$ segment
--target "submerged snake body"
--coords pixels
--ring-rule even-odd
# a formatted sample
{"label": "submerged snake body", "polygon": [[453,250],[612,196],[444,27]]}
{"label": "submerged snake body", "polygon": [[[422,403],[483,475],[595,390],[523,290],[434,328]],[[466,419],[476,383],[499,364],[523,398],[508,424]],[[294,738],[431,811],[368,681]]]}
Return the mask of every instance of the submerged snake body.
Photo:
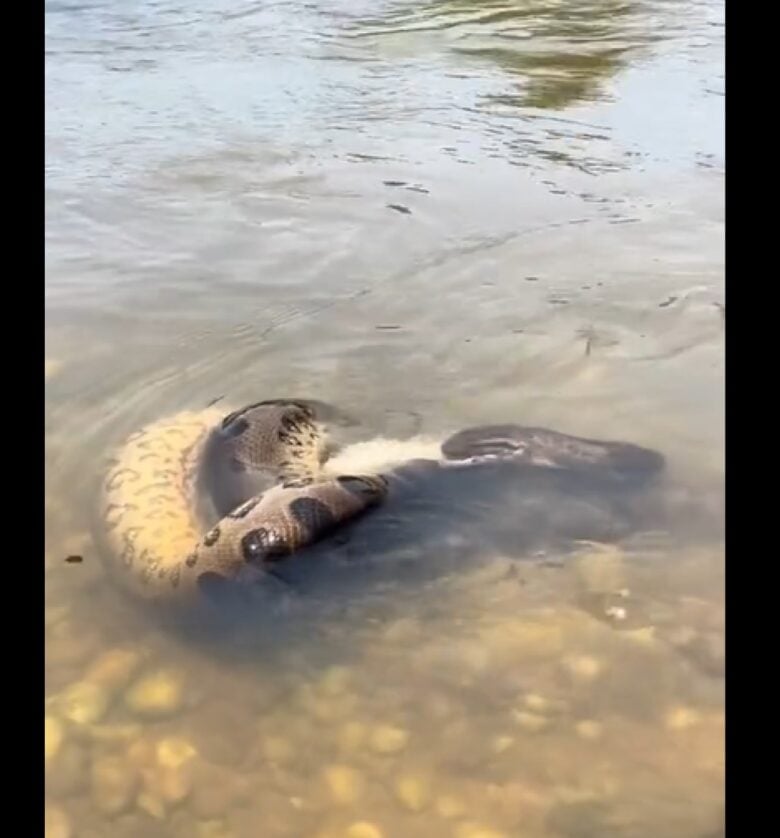
{"label": "submerged snake body", "polygon": [[[102,484],[100,524],[107,554],[122,584],[143,599],[190,602],[209,583],[220,580],[250,583],[259,579],[270,566],[384,501],[389,485],[383,474],[335,474],[328,460],[328,435],[314,402],[275,400],[252,405],[224,416],[214,409],[181,413],[149,425],[124,441]],[[448,438],[428,465],[467,467],[495,460],[507,460],[539,467],[612,474],[621,479],[646,478],[662,469],[663,457],[655,452],[629,444],[581,439],[549,430],[510,424],[467,429]]]}
{"label": "submerged snake body", "polygon": [[216,579],[253,582],[271,563],[320,538],[340,524],[383,500],[387,484],[380,475],[330,475],[321,468],[327,455],[325,429],[314,417],[314,409],[302,403],[269,402],[254,405],[224,417],[214,409],[196,413],[184,412],[145,427],[125,440],[103,481],[100,508],[106,550],[121,582],[145,599],[191,599],[202,585]]}

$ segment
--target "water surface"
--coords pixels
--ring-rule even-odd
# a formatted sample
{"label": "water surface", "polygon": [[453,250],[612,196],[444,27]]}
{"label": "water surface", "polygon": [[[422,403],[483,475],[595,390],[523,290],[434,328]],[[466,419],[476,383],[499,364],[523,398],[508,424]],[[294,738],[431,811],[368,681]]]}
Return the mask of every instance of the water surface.
{"label": "water surface", "polygon": [[[723,478],[724,264],[724,6],[719,0],[591,0],[279,2],[48,2],[46,6],[46,352],[46,440],[47,810],[51,835],[371,836],[715,836],[723,831],[723,550],[718,519]],[[169,413],[284,395],[304,395],[337,404],[362,419],[366,435],[437,435],[480,422],[519,421],[591,436],[629,439],[664,451],[675,490],[715,513],[709,525],[638,535],[620,547],[584,544],[574,558],[504,555],[495,547],[455,546],[474,562],[419,586],[387,585],[344,608],[293,612],[238,645],[196,644],[147,620],[106,579],[93,539],[95,495],[104,457],[130,432]],[[173,695],[168,713],[151,718],[129,699],[158,670]]]}

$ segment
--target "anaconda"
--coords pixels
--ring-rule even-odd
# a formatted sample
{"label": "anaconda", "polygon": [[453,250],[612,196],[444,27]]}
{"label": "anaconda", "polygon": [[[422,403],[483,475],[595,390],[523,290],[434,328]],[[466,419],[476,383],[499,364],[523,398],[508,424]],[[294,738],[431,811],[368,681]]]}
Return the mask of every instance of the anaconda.
{"label": "anaconda", "polygon": [[[99,519],[108,558],[119,580],[133,592],[148,600],[185,602],[197,598],[204,585],[217,579],[250,584],[290,555],[318,541],[384,502],[394,471],[351,475],[334,469],[327,424],[329,406],[301,399],[280,399],[259,402],[225,414],[212,408],[199,412],[184,412],[150,424],[130,436],[119,448],[102,483]],[[630,443],[584,439],[547,429],[508,424],[468,428],[427,449],[429,456],[414,460],[417,471],[483,467],[492,462],[596,475],[620,482],[646,482],[664,468],[662,454]]]}

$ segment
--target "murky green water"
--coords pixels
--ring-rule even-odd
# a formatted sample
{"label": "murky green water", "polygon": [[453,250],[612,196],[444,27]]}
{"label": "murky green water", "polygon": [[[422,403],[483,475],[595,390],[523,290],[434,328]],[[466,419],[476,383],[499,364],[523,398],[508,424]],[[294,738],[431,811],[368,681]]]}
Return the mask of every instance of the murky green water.
{"label": "murky green water", "polygon": [[[427,2],[140,2],[47,0],[46,558],[47,832],[48,836],[403,837],[588,836],[711,838],[723,831],[724,564],[722,538],[724,318],[723,199],[724,9],[720,0]],[[96,488],[104,458],[131,430],[181,409],[200,409],[217,397],[233,405],[278,395],[306,395],[340,405],[364,421],[365,435],[436,435],[475,423],[513,421],[651,445],[668,456],[672,500],[683,496],[700,514],[678,513],[670,531],[639,534],[620,546],[582,545],[575,557],[518,557],[491,539],[410,547],[412,562],[459,550],[468,560],[419,584],[361,585],[333,598],[331,608],[282,610],[241,638],[196,640],[154,624],[107,579],[93,541]],[[491,528],[511,528],[512,506],[492,510]]]}

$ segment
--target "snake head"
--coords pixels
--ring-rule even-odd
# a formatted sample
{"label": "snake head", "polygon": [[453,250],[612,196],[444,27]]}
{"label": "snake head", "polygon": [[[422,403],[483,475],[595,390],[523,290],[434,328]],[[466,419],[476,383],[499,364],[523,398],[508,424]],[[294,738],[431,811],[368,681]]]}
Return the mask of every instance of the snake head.
{"label": "snake head", "polygon": [[341,475],[307,484],[298,482],[278,485],[247,501],[222,518],[201,540],[193,554],[187,559],[186,564],[197,578],[218,576],[223,579],[240,582],[254,579],[258,570],[267,569],[299,550],[316,542],[383,501],[388,491],[388,482],[384,477],[373,475]]}

